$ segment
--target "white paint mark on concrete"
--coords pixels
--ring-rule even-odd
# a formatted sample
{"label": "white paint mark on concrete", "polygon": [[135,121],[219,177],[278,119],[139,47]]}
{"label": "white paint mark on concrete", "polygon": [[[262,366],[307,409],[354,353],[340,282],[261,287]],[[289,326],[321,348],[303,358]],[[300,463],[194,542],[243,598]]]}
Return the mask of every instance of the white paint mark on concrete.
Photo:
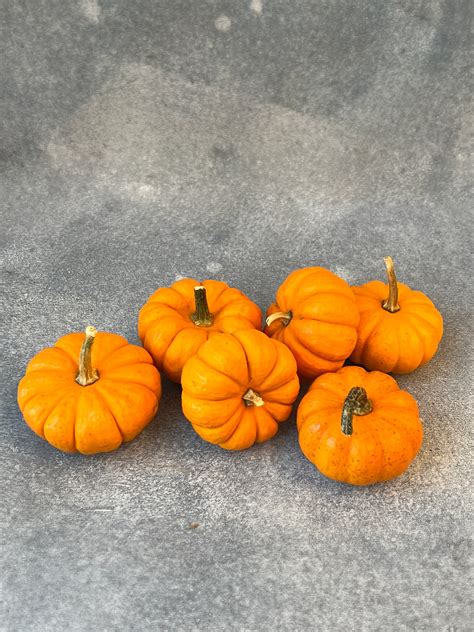
{"label": "white paint mark on concrete", "polygon": [[261,16],[263,12],[263,4],[262,0],[251,0],[250,4],[250,8],[253,13],[257,16]]}
{"label": "white paint mark on concrete", "polygon": [[183,280],[184,279],[188,277],[185,276],[180,274],[176,274],[175,277],[175,281]]}
{"label": "white paint mark on concrete", "polygon": [[123,186],[132,199],[152,200],[158,197],[160,193],[160,187],[145,183],[135,182],[128,182]]}
{"label": "white paint mark on concrete", "polygon": [[217,273],[222,270],[222,265],[218,262],[214,262],[210,261],[206,266],[207,271],[211,273]]}
{"label": "white paint mark on concrete", "polygon": [[98,0],[82,0],[81,4],[84,15],[90,22],[97,23],[99,22],[101,11]]}
{"label": "white paint mark on concrete", "polygon": [[225,15],[222,15],[217,18],[216,17],[215,23],[214,23],[217,30],[221,32],[227,32],[230,30],[231,26],[231,21],[229,17]]}

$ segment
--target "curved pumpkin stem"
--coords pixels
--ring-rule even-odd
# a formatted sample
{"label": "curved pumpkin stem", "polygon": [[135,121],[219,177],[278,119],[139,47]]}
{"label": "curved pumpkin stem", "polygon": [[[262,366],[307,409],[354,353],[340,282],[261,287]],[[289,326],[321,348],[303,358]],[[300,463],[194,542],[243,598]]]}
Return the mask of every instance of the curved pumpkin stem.
{"label": "curved pumpkin stem", "polygon": [[258,393],[252,390],[254,389],[249,388],[243,396],[242,398],[246,406],[252,406],[260,407],[264,405],[265,403]]}
{"label": "curved pumpkin stem", "polygon": [[276,312],[270,315],[266,318],[266,325],[269,326],[274,322],[277,320],[281,319],[284,326],[287,326],[290,322],[292,318],[292,313],[293,312],[290,311],[286,312]]}
{"label": "curved pumpkin stem", "polygon": [[92,347],[97,331],[92,325],[85,328],[85,336],[86,336],[81,348],[79,362],[79,371],[75,381],[82,386],[86,386],[94,383],[99,379],[99,375],[96,369],[92,367],[91,356]]}
{"label": "curved pumpkin stem", "polygon": [[371,413],[373,408],[371,401],[368,399],[366,390],[361,387],[352,387],[344,402],[341,420],[341,429],[344,434],[349,436],[352,435],[353,430],[352,425],[353,414],[362,416]]}
{"label": "curved pumpkin stem", "polygon": [[389,256],[384,258],[386,268],[389,290],[389,295],[387,299],[383,302],[382,307],[391,313],[394,313],[400,310],[400,307],[398,303],[398,289],[397,280],[394,268],[394,264],[392,258]]}
{"label": "curved pumpkin stem", "polygon": [[195,306],[195,312],[190,316],[195,325],[206,327],[211,326],[213,322],[213,317],[210,312],[207,300],[206,289],[203,285],[194,287]]}

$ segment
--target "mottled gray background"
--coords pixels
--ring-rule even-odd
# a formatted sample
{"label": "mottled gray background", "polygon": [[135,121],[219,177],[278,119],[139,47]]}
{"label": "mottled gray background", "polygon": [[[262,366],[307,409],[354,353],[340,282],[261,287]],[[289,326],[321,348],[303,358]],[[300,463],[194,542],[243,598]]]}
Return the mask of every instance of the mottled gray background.
{"label": "mottled gray background", "polygon": [[[3,548],[2,631],[287,631],[461,631],[470,630],[470,602],[471,416],[469,412],[472,284],[469,201],[469,2],[464,0],[320,1],[6,0],[2,1],[0,149],[4,296],[1,443]],[[325,480],[299,452],[293,417],[273,440],[242,453],[227,453],[200,440],[180,413],[178,386],[166,382],[159,416],[135,442],[113,454],[89,457],[62,455],[35,436],[22,421],[15,402],[17,382],[30,356],[62,335],[90,323],[137,341],[136,312],[153,290],[182,276],[220,278],[242,289],[265,309],[282,279],[295,267],[322,263],[355,284],[383,276],[383,255],[396,259],[400,280],[427,292],[445,317],[446,333],[437,356],[428,366],[398,381],[418,399],[426,433],[422,451],[408,473],[393,482],[370,488],[350,488]]]}

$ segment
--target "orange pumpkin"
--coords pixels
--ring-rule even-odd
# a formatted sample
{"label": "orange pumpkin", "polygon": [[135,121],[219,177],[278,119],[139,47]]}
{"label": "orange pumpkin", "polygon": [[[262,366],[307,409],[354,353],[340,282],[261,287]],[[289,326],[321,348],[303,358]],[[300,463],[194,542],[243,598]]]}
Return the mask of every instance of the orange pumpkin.
{"label": "orange pumpkin", "polygon": [[385,261],[388,279],[388,285],[378,281],[372,281],[362,286],[353,288],[360,313],[357,342],[350,359],[356,364],[360,364],[370,370],[377,370],[402,374],[410,372],[429,361],[435,354],[443,334],[443,319],[431,300],[422,292],[412,290],[407,286],[397,281],[391,257],[386,257]]}
{"label": "orange pumpkin", "polygon": [[208,280],[200,284],[195,280],[187,278],[174,283],[170,288],[160,288],[150,298],[140,311],[138,325],[138,332],[144,346],[152,356],[156,366],[175,382],[179,382],[184,364],[208,339],[214,332],[232,333],[241,329],[260,329],[262,318],[261,309],[236,288],[230,288],[225,282]]}
{"label": "orange pumpkin", "polygon": [[286,346],[269,338],[259,331],[248,329],[231,334],[214,334],[185,365],[182,375],[182,400],[183,412],[197,433],[205,440],[230,450],[238,450],[248,448],[256,442],[263,442],[274,436],[280,423],[288,418],[299,390],[299,384],[294,357]]}
{"label": "orange pumpkin", "polygon": [[340,368],[351,353],[356,342],[359,316],[353,293],[346,282],[328,270],[321,267],[308,267],[292,272],[280,286],[276,295],[276,302],[268,308],[265,332],[270,336],[281,341],[288,346],[296,358],[299,374],[306,378],[312,378],[328,371],[335,371]]}
{"label": "orange pumpkin", "polygon": [[419,418],[417,405],[413,397],[400,389],[393,378],[379,371],[367,372],[363,368],[347,366],[334,373],[327,373],[316,379],[300,403],[297,416],[300,447],[307,458],[326,476],[334,480],[355,485],[367,485],[391,479],[404,472],[416,455],[422,443],[423,431]]}
{"label": "orange pumpkin", "polygon": [[120,335],[96,331],[93,327],[88,327],[85,333],[74,333],[63,336],[50,348],[43,349],[29,363],[18,388],[18,403],[25,420],[33,431],[59,450],[87,454],[110,451],[135,438],[152,419],[157,411],[161,393],[160,376],[149,355],[143,348],[130,344]]}

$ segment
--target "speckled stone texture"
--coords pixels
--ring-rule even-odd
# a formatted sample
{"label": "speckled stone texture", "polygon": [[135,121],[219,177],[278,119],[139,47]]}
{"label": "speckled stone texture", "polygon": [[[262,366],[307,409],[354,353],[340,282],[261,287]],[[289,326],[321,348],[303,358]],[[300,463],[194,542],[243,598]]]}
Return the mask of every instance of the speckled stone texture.
{"label": "speckled stone texture", "polygon": [[[469,21],[472,4],[463,0],[253,1],[70,0],[4,2],[0,91],[3,319],[1,388],[2,590],[0,628],[9,632],[106,631],[471,631],[470,590],[472,397],[470,202]],[[322,264],[355,284],[383,276],[383,255],[394,256],[400,280],[429,294],[444,316],[446,331],[438,355],[425,367],[398,380],[419,402],[426,436],[419,456],[403,477],[372,488],[349,488],[324,479],[299,451],[293,416],[267,444],[231,454],[201,441],[180,412],[180,388],[166,381],[159,416],[136,441],[115,453],[88,458],[61,454],[36,437],[24,424],[16,404],[16,386],[29,358],[62,335],[90,324],[120,333],[136,344],[137,311],[153,290],[184,276],[222,279],[240,288],[265,309],[282,279],[295,267]]]}

